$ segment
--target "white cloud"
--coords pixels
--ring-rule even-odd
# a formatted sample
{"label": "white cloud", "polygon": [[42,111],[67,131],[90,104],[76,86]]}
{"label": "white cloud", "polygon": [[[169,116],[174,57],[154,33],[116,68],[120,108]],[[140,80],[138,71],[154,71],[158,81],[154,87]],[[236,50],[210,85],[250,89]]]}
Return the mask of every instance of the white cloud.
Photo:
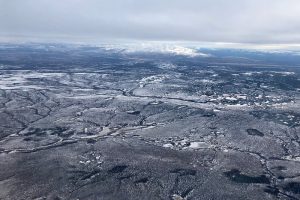
{"label": "white cloud", "polygon": [[14,38],[47,39],[57,39],[75,41],[91,41],[132,40],[163,40],[198,41],[240,43],[255,43],[260,44],[277,43],[300,43],[300,0],[294,0],[172,0],[63,0],[59,1],[51,0],[0,0],[0,34],[1,38],[14,40]]}

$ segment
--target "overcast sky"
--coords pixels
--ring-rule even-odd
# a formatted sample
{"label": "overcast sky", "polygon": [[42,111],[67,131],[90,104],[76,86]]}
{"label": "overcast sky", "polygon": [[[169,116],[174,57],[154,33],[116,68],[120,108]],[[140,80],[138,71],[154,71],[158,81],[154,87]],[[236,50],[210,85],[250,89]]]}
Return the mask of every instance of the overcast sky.
{"label": "overcast sky", "polygon": [[300,0],[0,0],[0,37],[2,41],[24,40],[55,40],[80,42],[93,41],[100,42],[104,41],[127,40],[186,41],[209,42],[245,43],[264,44],[281,44],[286,43],[291,44],[300,43]]}

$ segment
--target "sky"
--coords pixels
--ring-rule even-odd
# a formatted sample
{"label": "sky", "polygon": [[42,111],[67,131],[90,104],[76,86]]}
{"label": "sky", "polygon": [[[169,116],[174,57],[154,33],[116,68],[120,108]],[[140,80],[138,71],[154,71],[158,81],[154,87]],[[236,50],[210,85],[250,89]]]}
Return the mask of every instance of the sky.
{"label": "sky", "polygon": [[219,44],[242,44],[265,45],[300,45],[300,0],[0,0],[0,41],[4,42],[23,41],[55,41],[96,43],[115,41],[168,41],[203,42]]}

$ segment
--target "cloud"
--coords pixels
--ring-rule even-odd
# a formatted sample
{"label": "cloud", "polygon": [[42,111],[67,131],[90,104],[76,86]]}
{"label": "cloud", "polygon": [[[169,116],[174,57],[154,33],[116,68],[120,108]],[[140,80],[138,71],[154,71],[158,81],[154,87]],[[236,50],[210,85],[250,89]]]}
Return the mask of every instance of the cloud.
{"label": "cloud", "polygon": [[0,0],[0,34],[2,39],[31,39],[72,41],[93,42],[120,40],[143,40],[194,41],[240,43],[271,44],[290,43],[288,44],[300,43],[300,0],[294,0],[172,0],[75,0]]}

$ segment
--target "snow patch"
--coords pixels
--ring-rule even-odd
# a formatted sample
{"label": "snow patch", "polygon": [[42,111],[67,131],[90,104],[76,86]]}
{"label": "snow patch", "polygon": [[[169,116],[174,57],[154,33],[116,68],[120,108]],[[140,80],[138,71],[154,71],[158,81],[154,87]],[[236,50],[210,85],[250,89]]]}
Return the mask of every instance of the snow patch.
{"label": "snow patch", "polygon": [[165,44],[141,43],[143,44],[137,44],[123,45],[117,46],[119,45],[108,45],[104,47],[105,49],[110,51],[112,50],[116,50],[121,51],[124,53],[139,53],[137,52],[146,53],[148,52],[153,53],[161,53],[179,55],[193,57],[199,56],[202,57],[210,57],[211,55],[200,52],[197,49],[189,47],[179,45]]}

